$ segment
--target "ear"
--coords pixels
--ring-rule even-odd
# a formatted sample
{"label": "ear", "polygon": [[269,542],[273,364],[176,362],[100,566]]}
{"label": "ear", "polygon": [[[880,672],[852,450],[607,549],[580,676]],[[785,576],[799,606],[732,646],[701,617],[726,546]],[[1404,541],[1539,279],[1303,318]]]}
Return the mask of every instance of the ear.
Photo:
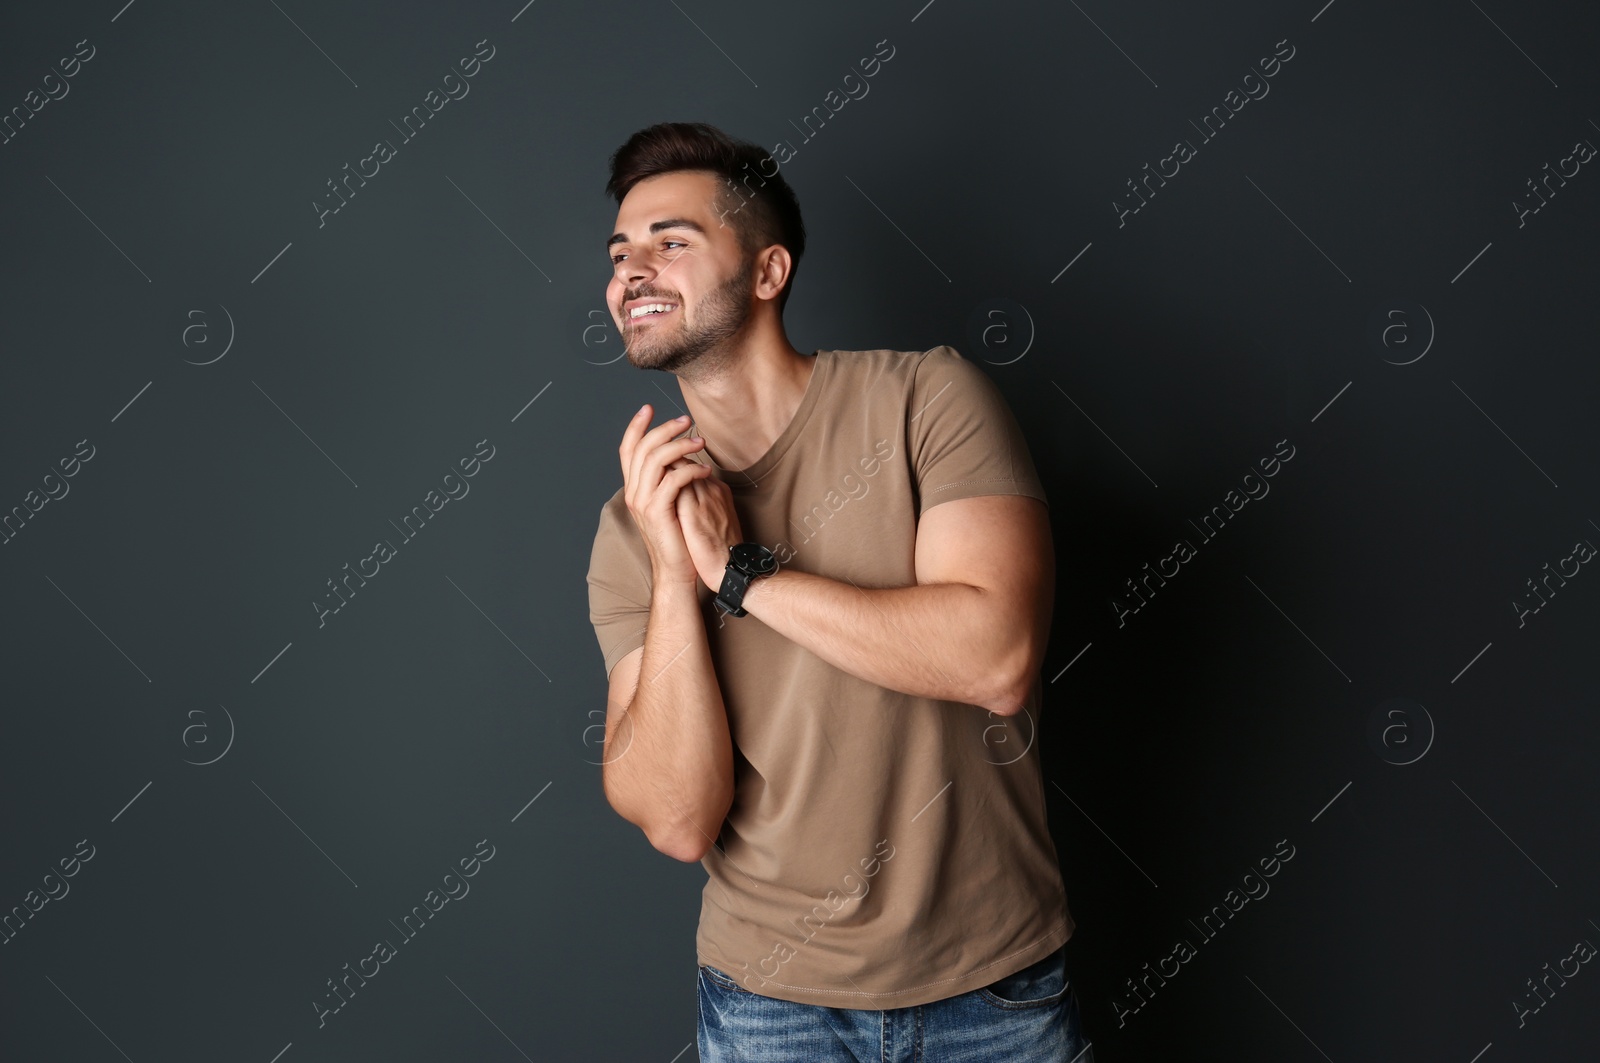
{"label": "ear", "polygon": [[754,291],[756,297],[763,300],[775,300],[781,293],[792,272],[792,257],[782,244],[774,244],[756,253],[753,270],[756,281]]}

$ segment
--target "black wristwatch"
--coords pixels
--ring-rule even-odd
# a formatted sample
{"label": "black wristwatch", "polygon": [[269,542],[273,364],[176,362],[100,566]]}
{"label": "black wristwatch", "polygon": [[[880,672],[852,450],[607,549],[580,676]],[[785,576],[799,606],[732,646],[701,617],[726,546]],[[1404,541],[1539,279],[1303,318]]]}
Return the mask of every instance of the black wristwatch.
{"label": "black wristwatch", "polygon": [[727,615],[738,617],[746,616],[747,612],[742,606],[742,600],[750,583],[755,579],[775,572],[778,567],[777,559],[771,550],[761,544],[752,542],[741,542],[730,547],[729,562],[725,570],[722,583],[714,599]]}

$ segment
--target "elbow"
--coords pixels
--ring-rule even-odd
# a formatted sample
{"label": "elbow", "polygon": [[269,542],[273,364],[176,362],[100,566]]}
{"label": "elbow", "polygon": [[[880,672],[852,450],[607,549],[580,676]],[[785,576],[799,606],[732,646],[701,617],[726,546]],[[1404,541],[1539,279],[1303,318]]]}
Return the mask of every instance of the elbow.
{"label": "elbow", "polygon": [[712,848],[733,802],[731,758],[726,770],[718,773],[714,788],[688,793],[671,789],[666,782],[646,780],[646,789],[640,790],[638,778],[617,779],[612,764],[603,769],[604,792],[609,804],[621,817],[639,828],[654,849],[681,862],[692,863],[701,861]]}
{"label": "elbow", "polygon": [[685,863],[696,863],[701,861],[713,846],[714,840],[700,825],[692,821],[669,826],[659,826],[646,831],[650,843],[659,852]]}
{"label": "elbow", "polygon": [[1015,716],[1020,713],[1025,703],[1025,699],[1013,693],[1005,693],[986,700],[981,706],[994,715],[1005,717]]}
{"label": "elbow", "polygon": [[1011,680],[997,685],[992,680],[989,687],[971,703],[997,716],[1005,717],[1014,716],[1021,711],[1025,703],[1027,688]]}
{"label": "elbow", "polygon": [[669,821],[662,820],[646,824],[643,828],[650,843],[657,851],[685,863],[701,862],[713,846],[732,803],[732,789],[731,784],[724,789],[707,809],[698,815],[680,815]]}
{"label": "elbow", "polygon": [[709,848],[709,841],[691,824],[686,827],[682,822],[672,823],[660,821],[622,808],[612,801],[612,808],[624,819],[640,829],[649,843],[655,850],[682,862],[693,863],[701,860]]}
{"label": "elbow", "polygon": [[699,862],[709,847],[707,840],[692,829],[686,833],[675,825],[655,823],[643,816],[625,811],[612,801],[613,808],[621,817],[639,828],[654,849],[677,860],[687,863]]}
{"label": "elbow", "polygon": [[651,845],[662,853],[684,863],[696,863],[701,861],[709,850],[710,844],[703,836],[696,839],[683,835],[666,836],[659,835],[650,837]]}
{"label": "elbow", "polygon": [[1027,704],[1031,696],[1041,662],[1031,650],[1019,646],[1018,651],[1010,654],[987,672],[989,682],[978,705],[997,716],[1008,717],[1019,714]]}
{"label": "elbow", "polygon": [[[1041,612],[1038,608],[1019,610],[1015,604],[1008,604],[987,617],[982,629],[988,636],[983,642],[985,647],[976,663],[978,671],[969,688],[977,695],[970,703],[999,716],[1008,717],[1020,714],[1034,696],[1047,647],[1049,627],[1047,612]],[[986,602],[994,596],[986,595]]]}
{"label": "elbow", "polygon": [[666,825],[657,823],[630,804],[622,800],[620,794],[613,789],[610,775],[603,766],[603,791],[607,802],[615,813],[641,831],[654,849],[683,860],[681,843],[677,834],[668,834]]}

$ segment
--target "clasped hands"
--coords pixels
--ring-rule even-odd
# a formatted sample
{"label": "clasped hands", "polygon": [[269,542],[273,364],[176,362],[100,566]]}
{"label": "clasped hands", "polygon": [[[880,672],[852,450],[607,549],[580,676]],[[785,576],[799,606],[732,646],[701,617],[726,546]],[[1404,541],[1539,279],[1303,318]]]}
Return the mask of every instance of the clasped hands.
{"label": "clasped hands", "polygon": [[693,587],[697,579],[714,594],[719,590],[729,558],[729,548],[744,539],[729,487],[714,476],[711,466],[689,460],[685,455],[705,448],[702,437],[673,438],[689,425],[687,415],[648,429],[654,409],[647,403],[630,420],[618,449],[624,477],[624,501],[641,532],[650,557],[654,580]]}

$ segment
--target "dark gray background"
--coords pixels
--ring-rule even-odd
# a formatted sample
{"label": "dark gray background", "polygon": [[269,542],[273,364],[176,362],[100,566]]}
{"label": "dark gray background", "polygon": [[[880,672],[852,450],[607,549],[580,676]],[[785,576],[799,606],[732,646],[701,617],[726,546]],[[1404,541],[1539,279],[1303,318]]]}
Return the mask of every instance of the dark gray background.
{"label": "dark gray background", "polygon": [[[0,549],[4,682],[2,910],[19,910],[82,839],[95,853],[1,948],[0,1058],[24,1060],[693,1060],[695,923],[704,871],[660,855],[603,802],[596,763],[606,684],[582,579],[600,505],[622,484],[615,446],[641,401],[676,414],[676,381],[629,367],[601,314],[614,204],[602,196],[607,155],[639,126],[701,119],[769,147],[783,138],[811,237],[786,322],[800,350],[953,347],[984,365],[1014,405],[1048,489],[1060,570],[1041,736],[1051,818],[1075,919],[1068,964],[1098,1060],[1557,1060],[1592,1055],[1600,1034],[1600,975],[1582,970],[1519,1026],[1514,1002],[1581,940],[1600,943],[1594,654],[1600,579],[1585,567],[1519,627],[1515,603],[1580,540],[1598,541],[1593,294],[1600,178],[1587,165],[1519,227],[1528,181],[1600,134],[1593,5],[1483,2],[1186,5],[614,3],[12,5],[0,19],[0,104],[9,113],[83,39],[96,54],[0,153],[6,201],[0,513],[11,513],[86,438],[96,455]],[[322,628],[312,605],[484,438],[496,449],[469,487]],[[470,885],[320,1029],[313,1003],[482,839],[495,848]],[[494,59],[323,228],[311,204],[482,40]],[[881,40],[896,49],[869,88],[807,142],[794,126]],[[1296,854],[1210,943],[1190,928],[1283,839]],[[1296,454],[1211,542],[1191,527],[1283,439]],[[1296,54],[1209,143],[1193,128],[1281,40]],[[1182,137],[1199,153],[1121,228],[1114,203]],[[1182,537],[1199,553],[1122,625],[1112,603]],[[1130,1016],[1128,983],[1183,937],[1198,954]]]}

